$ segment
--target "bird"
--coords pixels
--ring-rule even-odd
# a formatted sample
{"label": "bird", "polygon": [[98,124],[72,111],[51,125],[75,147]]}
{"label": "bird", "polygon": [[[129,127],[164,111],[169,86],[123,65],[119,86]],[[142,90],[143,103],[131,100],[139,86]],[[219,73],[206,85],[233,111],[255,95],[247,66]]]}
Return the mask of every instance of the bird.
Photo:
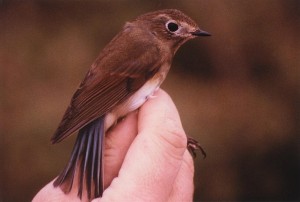
{"label": "bird", "polygon": [[[165,79],[170,68],[173,58],[179,47],[187,41],[200,36],[211,36],[208,32],[202,30],[192,19],[182,12],[176,9],[164,9],[146,13],[139,16],[130,22],[126,22],[122,29],[104,48],[89,69],[79,87],[75,92],[65,113],[57,129],[51,139],[52,143],[58,143],[74,133],[78,132],[77,138],[69,161],[65,167],[53,183],[54,187],[59,187],[66,194],[71,191],[74,183],[78,183],[77,189],[77,195],[81,199],[85,190],[90,201],[94,198],[101,197],[104,191],[103,178],[104,173],[103,168],[103,153],[105,137],[106,132],[117,123],[120,118],[124,117],[130,112],[136,110],[151,97],[160,86]],[[190,152],[194,154],[194,149],[201,148],[197,142],[191,138],[188,138],[187,146]]]}

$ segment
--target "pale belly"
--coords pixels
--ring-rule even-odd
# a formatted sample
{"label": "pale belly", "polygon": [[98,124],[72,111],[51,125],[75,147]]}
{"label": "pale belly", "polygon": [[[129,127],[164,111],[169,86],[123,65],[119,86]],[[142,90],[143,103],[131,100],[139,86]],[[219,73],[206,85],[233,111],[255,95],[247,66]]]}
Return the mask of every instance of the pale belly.
{"label": "pale belly", "polygon": [[142,87],[129,98],[115,108],[105,116],[105,131],[115,124],[118,119],[133,111],[137,109],[146,102],[148,98],[152,96],[159,87],[163,80],[164,80],[165,76],[165,75],[160,74],[162,75],[157,75],[153,78],[145,83]]}

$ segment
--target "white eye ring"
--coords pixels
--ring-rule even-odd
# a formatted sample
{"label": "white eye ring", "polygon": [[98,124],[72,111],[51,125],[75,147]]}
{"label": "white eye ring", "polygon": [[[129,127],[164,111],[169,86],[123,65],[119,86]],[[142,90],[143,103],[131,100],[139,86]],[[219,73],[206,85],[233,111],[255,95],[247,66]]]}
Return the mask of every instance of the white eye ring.
{"label": "white eye ring", "polygon": [[168,21],[166,24],[166,26],[167,30],[173,33],[179,30],[179,25],[174,21]]}

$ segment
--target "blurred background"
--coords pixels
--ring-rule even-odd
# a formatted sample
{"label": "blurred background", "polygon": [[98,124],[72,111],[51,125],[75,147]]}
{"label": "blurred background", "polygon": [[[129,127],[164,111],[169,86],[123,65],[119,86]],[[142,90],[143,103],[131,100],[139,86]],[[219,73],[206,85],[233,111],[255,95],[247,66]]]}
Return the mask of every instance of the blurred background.
{"label": "blurred background", "polygon": [[0,142],[0,201],[30,201],[38,191],[61,171],[68,159],[76,136],[56,145],[51,145],[50,139],[59,123],[72,95],[88,69],[100,51],[122,27],[124,23],[146,12],[166,8],[176,8],[182,10],[197,22],[203,30],[210,32],[213,36],[209,38],[200,38],[190,41],[179,50],[173,62],[172,69],[162,88],[170,94],[179,110],[186,133],[196,138],[206,150],[208,157],[203,161],[200,152],[195,162],[195,201],[224,200],[300,200],[300,143],[299,139],[300,95],[300,1],[296,0],[167,0],[162,2],[157,0],[111,1],[12,1],[0,0],[0,125],[1,129]]}

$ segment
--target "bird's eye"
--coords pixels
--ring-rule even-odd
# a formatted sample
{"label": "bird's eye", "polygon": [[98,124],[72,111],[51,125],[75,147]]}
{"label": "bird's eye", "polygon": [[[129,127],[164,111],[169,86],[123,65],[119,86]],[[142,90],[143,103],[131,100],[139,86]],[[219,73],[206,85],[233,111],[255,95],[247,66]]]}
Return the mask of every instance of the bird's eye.
{"label": "bird's eye", "polygon": [[179,27],[176,23],[172,22],[168,22],[166,25],[167,29],[171,32],[173,32],[177,31]]}

